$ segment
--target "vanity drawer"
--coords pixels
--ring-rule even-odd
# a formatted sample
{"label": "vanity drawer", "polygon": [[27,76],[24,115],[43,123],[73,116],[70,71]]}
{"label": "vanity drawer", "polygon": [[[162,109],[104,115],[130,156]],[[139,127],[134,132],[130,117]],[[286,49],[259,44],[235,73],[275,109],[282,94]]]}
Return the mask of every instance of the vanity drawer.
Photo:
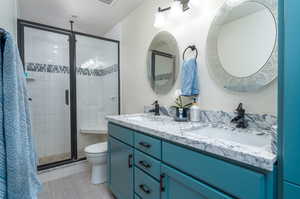
{"label": "vanity drawer", "polygon": [[162,160],[167,163],[192,176],[206,183],[223,191],[224,192],[241,199],[264,199],[266,194],[265,179],[265,175],[229,163],[212,157],[207,156],[197,152],[165,142],[162,142]]}
{"label": "vanity drawer", "polygon": [[144,135],[139,133],[136,133],[135,136],[134,144],[135,148],[139,149],[139,150],[152,156],[158,159],[161,159],[161,140],[153,138],[149,136]]}
{"label": "vanity drawer", "polygon": [[136,193],[143,199],[159,199],[160,197],[160,186],[159,182],[158,182],[151,177],[149,176],[141,170],[139,168],[135,167],[135,193]]}
{"label": "vanity drawer", "polygon": [[300,187],[296,185],[288,183],[289,182],[284,182],[284,189],[283,187],[284,191],[283,190],[284,198],[286,199],[298,199],[300,195]]}
{"label": "vanity drawer", "polygon": [[134,135],[135,131],[119,126],[112,123],[109,123],[108,126],[108,131],[109,135],[118,139],[125,143],[130,145],[133,146],[134,140]]}
{"label": "vanity drawer", "polygon": [[151,158],[151,157],[136,150],[135,151],[135,165],[145,172],[157,179],[159,180],[160,176],[160,161],[156,160],[157,159]]}

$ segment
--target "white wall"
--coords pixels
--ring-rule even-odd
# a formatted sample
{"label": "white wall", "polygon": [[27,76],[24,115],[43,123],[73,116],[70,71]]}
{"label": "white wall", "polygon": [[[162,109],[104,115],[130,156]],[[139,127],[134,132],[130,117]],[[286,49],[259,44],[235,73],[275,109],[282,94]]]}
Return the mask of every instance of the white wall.
{"label": "white wall", "polygon": [[16,0],[1,0],[0,3],[0,27],[5,29],[9,32],[16,36],[17,30],[16,25],[17,27],[17,4]]}
{"label": "white wall", "polygon": [[119,23],[118,24],[114,26],[111,30],[104,35],[104,37],[116,40],[119,40],[120,42],[122,35],[122,25],[123,24]]}
{"label": "white wall", "polygon": [[[192,44],[197,45],[199,51],[198,64],[199,62],[200,85],[200,104],[202,109],[232,111],[235,109],[239,102],[243,102],[247,111],[254,113],[265,113],[276,114],[277,110],[276,104],[277,92],[277,83],[273,82],[267,87],[254,93],[237,93],[229,91],[219,87],[209,76],[205,56],[206,40],[210,24],[216,11],[224,2],[224,0],[202,0],[201,4],[201,8],[191,10],[185,13],[183,17],[178,17],[178,20],[168,24],[162,30],[170,31],[177,39],[181,54],[187,45]],[[176,85],[169,94],[162,96],[156,96],[152,90],[147,78],[146,59],[147,51],[152,39],[160,30],[153,27],[154,20],[154,16],[159,6],[167,6],[171,0],[148,1],[148,0],[128,16],[118,25],[121,32],[121,61],[121,87],[122,113],[134,113],[143,111],[143,106],[151,104],[155,99],[159,100],[161,104],[169,105],[173,103],[175,90],[180,87],[180,83],[177,79]]]}

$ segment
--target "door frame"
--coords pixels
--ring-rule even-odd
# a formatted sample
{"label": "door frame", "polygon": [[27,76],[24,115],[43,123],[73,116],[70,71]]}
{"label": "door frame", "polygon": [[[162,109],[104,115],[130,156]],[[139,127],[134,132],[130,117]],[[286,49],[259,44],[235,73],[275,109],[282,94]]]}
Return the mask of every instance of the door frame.
{"label": "door frame", "polygon": [[48,169],[80,161],[87,159],[83,158],[78,159],[77,142],[77,101],[76,66],[76,35],[79,35],[116,43],[118,46],[118,115],[121,111],[120,72],[120,41],[106,38],[85,33],[74,31],[69,30],[30,21],[19,19],[17,21],[18,46],[19,50],[21,59],[25,70],[25,53],[24,32],[24,28],[27,27],[45,31],[61,34],[69,36],[69,57],[70,71],[69,75],[70,103],[70,122],[71,154],[71,158],[64,160],[43,165],[39,165],[38,168],[39,171]]}

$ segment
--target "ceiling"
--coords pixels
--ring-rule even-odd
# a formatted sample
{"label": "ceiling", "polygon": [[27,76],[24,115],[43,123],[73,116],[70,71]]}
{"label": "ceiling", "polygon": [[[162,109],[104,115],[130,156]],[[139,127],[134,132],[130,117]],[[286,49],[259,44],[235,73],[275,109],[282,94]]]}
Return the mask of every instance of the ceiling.
{"label": "ceiling", "polygon": [[145,0],[115,0],[110,6],[98,0],[19,0],[19,18],[35,22],[57,27],[68,29],[70,28],[69,20],[70,20],[72,15],[75,15],[79,17],[75,21],[74,30],[82,32],[97,35],[103,35],[108,31],[116,24],[120,21],[127,15],[141,4]]}

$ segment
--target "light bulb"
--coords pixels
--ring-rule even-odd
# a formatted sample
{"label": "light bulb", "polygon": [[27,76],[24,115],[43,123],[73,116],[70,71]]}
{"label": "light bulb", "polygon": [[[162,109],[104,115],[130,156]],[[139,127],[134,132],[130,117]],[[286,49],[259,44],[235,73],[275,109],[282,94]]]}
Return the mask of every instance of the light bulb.
{"label": "light bulb", "polygon": [[182,5],[180,1],[174,1],[171,6],[171,8],[170,15],[168,15],[172,18],[175,18],[179,16],[181,13],[182,15],[183,10],[182,9]]}
{"label": "light bulb", "polygon": [[166,21],[165,18],[164,14],[162,12],[158,12],[155,14],[155,18],[154,27],[158,28],[162,28],[165,24]]}

